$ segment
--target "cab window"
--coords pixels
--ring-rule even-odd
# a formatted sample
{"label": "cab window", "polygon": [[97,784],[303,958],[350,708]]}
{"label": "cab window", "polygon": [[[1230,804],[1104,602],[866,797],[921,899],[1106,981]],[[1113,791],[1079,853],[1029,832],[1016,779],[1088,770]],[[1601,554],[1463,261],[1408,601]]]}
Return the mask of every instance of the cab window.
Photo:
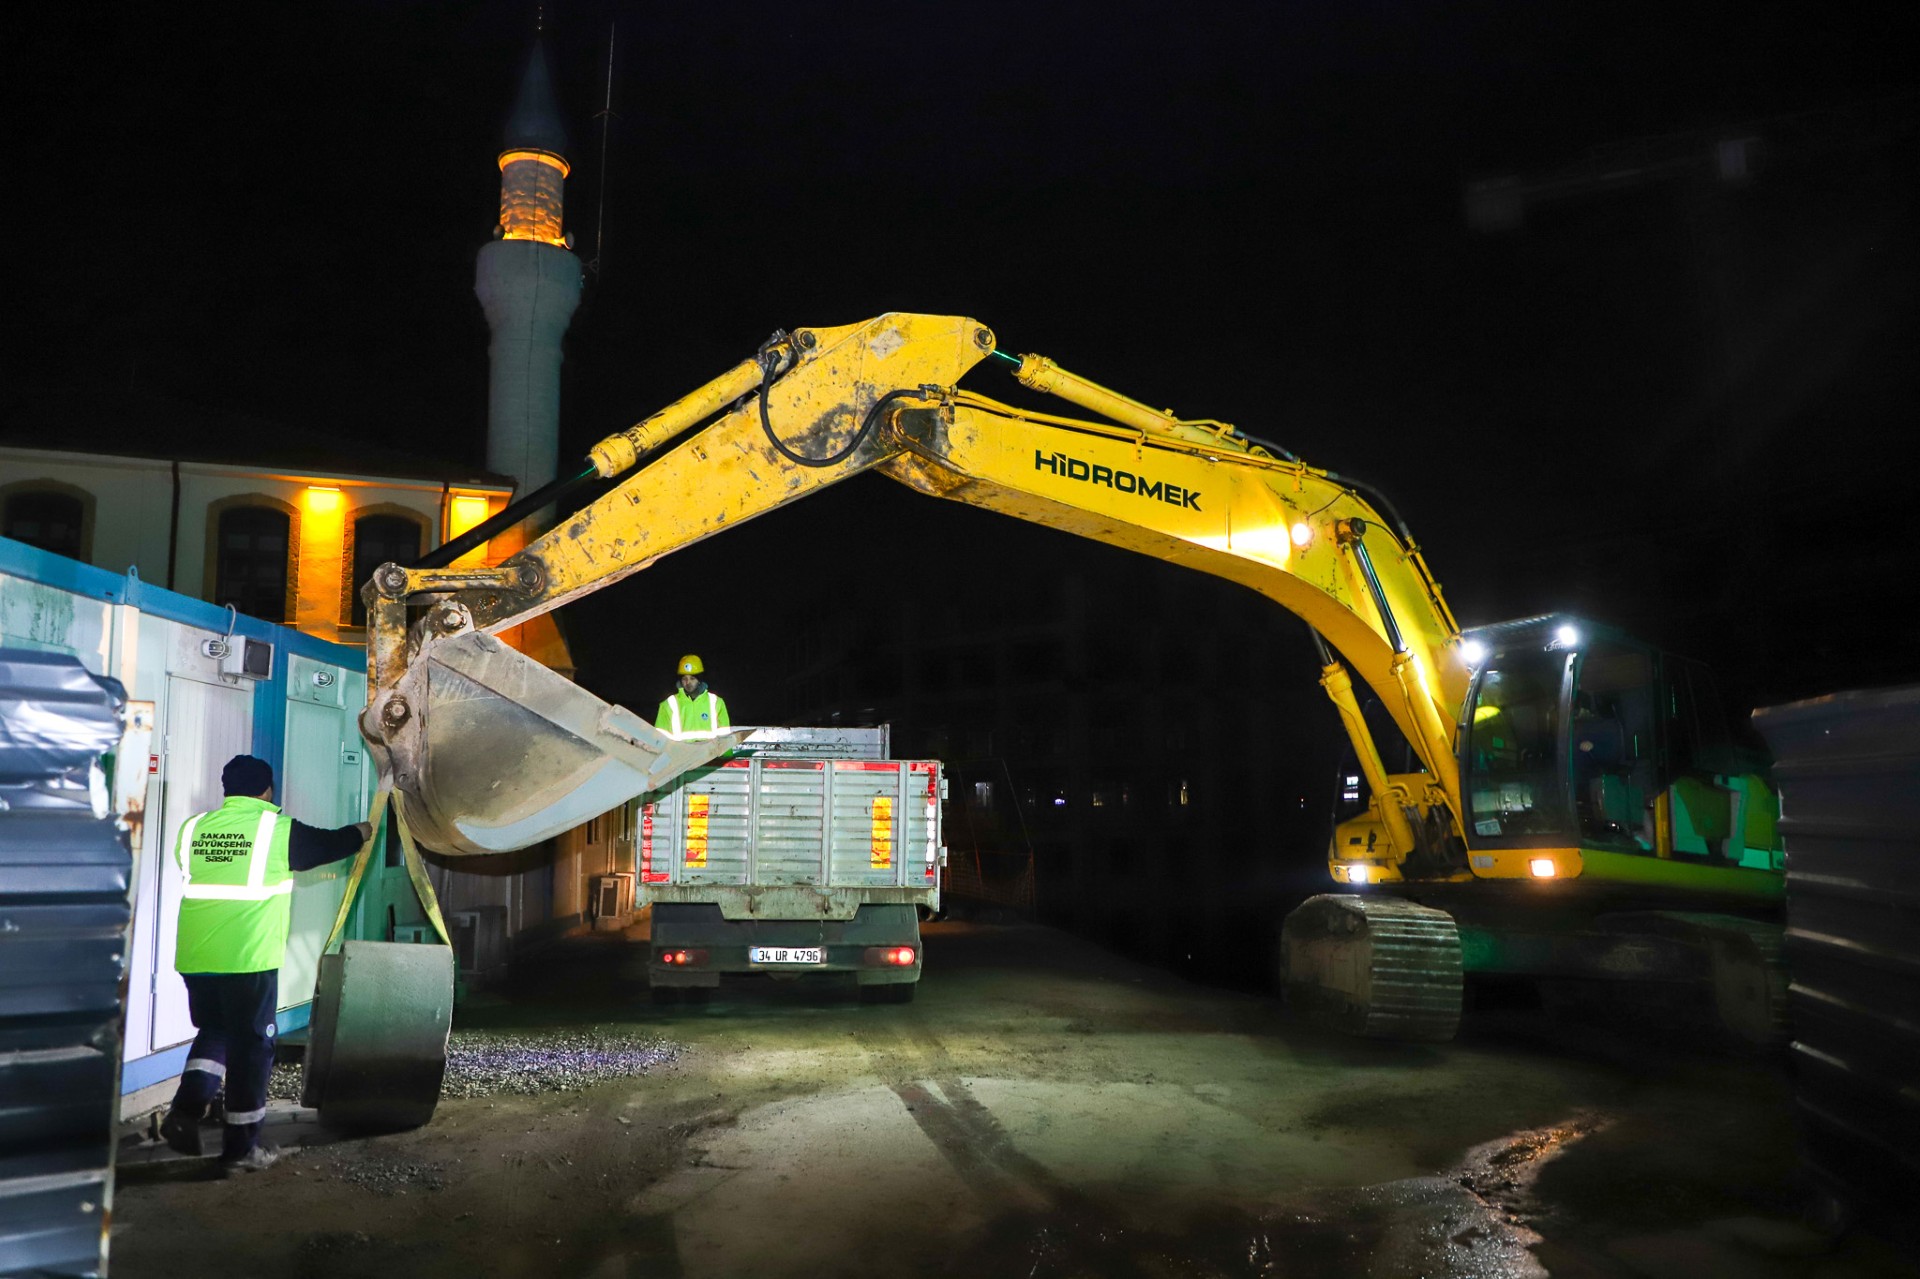
{"label": "cab window", "polygon": [[1483,837],[1570,835],[1571,829],[1558,758],[1560,712],[1568,655],[1556,650],[1497,654],[1477,677],[1466,727],[1465,779],[1469,800],[1469,824],[1472,834]]}
{"label": "cab window", "polygon": [[1631,851],[1650,851],[1654,845],[1652,804],[1660,786],[1654,733],[1659,711],[1653,656],[1646,650],[1601,641],[1576,659],[1568,738],[1571,787],[1582,843]]}

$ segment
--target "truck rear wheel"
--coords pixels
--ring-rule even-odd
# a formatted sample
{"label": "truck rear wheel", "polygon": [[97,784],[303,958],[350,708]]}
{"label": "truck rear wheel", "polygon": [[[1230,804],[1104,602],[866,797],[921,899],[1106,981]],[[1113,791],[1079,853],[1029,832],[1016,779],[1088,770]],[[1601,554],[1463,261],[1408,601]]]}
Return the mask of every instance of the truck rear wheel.
{"label": "truck rear wheel", "polygon": [[1445,1042],[1455,1036],[1461,1012],[1463,983],[1462,954],[1457,927],[1448,913],[1390,897],[1327,893],[1310,899],[1287,916],[1282,929],[1281,981],[1287,1003],[1315,1021],[1361,1037]]}

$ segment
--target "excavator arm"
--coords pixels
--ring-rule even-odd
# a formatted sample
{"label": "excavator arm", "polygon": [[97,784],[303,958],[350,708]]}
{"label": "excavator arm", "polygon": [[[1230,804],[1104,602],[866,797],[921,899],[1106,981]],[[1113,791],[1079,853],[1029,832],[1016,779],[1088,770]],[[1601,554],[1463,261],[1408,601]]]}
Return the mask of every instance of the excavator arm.
{"label": "excavator arm", "polygon": [[[1197,569],[1251,587],[1298,615],[1322,641],[1325,685],[1361,758],[1390,855],[1402,859],[1458,832],[1460,793],[1453,740],[1470,677],[1452,615],[1404,526],[1391,526],[1355,484],[1219,423],[1180,420],[1072,374],[1043,358],[999,353],[991,330],[968,318],[890,314],[856,325],[777,334],[750,359],[592,451],[593,473],[620,483],[497,566],[469,568],[381,568],[368,587],[370,698],[362,726],[425,844],[446,853],[504,852],[558,832],[728,750],[733,738],[676,743],[627,710],[606,704],[499,643],[492,635],[643,569],[662,556],[870,469],[913,488]],[[1019,382],[1105,419],[1086,420],[1018,409],[957,386],[963,376],[986,359],[1006,366]],[[1389,777],[1352,693],[1355,674],[1374,690],[1424,764],[1424,775]],[[637,464],[710,417],[714,421],[644,467]],[[409,605],[429,605],[409,629]]]}

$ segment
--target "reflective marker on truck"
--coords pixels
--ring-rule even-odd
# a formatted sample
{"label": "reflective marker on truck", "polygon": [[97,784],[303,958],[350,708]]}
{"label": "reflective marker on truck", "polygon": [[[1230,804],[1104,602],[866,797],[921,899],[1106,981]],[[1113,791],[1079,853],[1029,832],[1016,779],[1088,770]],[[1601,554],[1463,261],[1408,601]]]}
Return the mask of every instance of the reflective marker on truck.
{"label": "reflective marker on truck", "polygon": [[880,796],[873,799],[871,811],[870,867],[874,869],[889,869],[892,865],[893,833],[893,801],[890,797]]}
{"label": "reflective marker on truck", "polygon": [[688,810],[685,837],[685,864],[691,868],[701,868],[706,865],[708,848],[708,827],[711,798],[709,794],[695,793],[687,796]]}

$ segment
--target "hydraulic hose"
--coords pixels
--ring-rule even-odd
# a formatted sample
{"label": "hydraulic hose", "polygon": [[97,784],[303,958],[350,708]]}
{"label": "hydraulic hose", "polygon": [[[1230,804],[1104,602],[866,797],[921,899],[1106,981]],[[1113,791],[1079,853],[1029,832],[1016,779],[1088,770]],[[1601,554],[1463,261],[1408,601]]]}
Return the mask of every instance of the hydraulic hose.
{"label": "hydraulic hose", "polygon": [[598,470],[591,463],[577,475],[559,478],[510,504],[501,511],[458,537],[426,553],[410,566],[417,569],[428,569],[445,567],[527,516],[571,493],[598,477]]}
{"label": "hydraulic hose", "polygon": [[790,358],[782,367],[780,349],[787,344],[787,335],[783,329],[775,333],[761,347],[756,357],[763,371],[764,379],[759,390],[759,417],[768,441],[783,457],[797,465],[810,468],[825,468],[840,464],[850,457],[864,444],[878,422],[881,414],[892,401],[903,398],[920,398],[923,393],[920,389],[895,389],[882,396],[865,412],[859,427],[845,446],[828,456],[821,458],[810,457],[794,450],[778,437],[771,422],[768,399],[771,388],[797,362]]}

